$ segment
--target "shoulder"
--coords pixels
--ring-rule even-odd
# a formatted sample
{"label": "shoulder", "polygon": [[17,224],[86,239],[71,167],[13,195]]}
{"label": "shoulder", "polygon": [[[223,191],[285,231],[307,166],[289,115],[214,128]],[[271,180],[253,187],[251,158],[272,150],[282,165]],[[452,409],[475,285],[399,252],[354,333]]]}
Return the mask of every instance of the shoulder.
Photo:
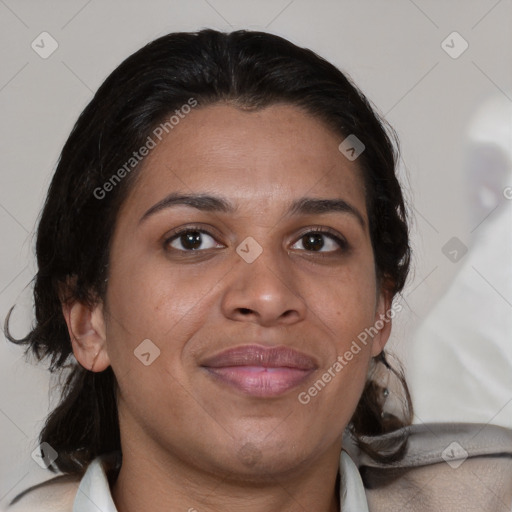
{"label": "shoulder", "polygon": [[[512,430],[492,425],[464,423],[438,423],[412,426],[387,436],[403,435],[405,429],[409,439],[407,451],[403,459],[395,464],[379,464],[362,455],[357,462],[365,485],[371,512],[385,512],[403,509],[405,503],[409,512],[453,512],[471,510],[512,510]],[[385,436],[378,436],[374,439],[377,442]]]}
{"label": "shoulder", "polygon": [[8,512],[72,512],[74,499],[76,495],[80,482],[80,476],[62,475],[33,486],[25,490],[13,499],[7,509]]}
{"label": "shoulder", "polygon": [[116,510],[110,494],[110,481],[116,477],[121,463],[121,453],[116,451],[100,455],[90,462],[86,467],[83,475],[61,475],[31,487],[16,496],[8,506],[7,512],[71,512],[75,510],[89,510],[91,501],[97,505],[98,510]]}

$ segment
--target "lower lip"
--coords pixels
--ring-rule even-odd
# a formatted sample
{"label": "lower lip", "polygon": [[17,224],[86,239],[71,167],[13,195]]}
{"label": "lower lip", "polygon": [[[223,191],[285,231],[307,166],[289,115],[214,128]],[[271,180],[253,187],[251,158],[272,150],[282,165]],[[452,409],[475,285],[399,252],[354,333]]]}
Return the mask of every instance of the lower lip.
{"label": "lower lip", "polygon": [[233,367],[222,367],[218,368],[206,367],[209,373],[226,383],[249,395],[260,397],[271,397],[283,394],[301,384],[313,371],[286,367],[270,368],[250,366],[235,366]]}

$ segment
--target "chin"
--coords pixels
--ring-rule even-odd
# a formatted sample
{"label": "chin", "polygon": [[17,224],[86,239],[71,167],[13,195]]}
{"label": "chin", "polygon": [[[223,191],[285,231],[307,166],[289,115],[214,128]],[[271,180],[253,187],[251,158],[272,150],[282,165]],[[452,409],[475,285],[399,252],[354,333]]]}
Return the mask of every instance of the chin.
{"label": "chin", "polygon": [[303,442],[295,441],[289,438],[285,441],[281,439],[276,439],[270,443],[268,438],[262,442],[254,442],[249,440],[233,443],[229,446],[230,452],[217,458],[215,462],[223,461],[222,468],[217,468],[229,479],[256,483],[267,483],[294,473],[305,467],[309,466],[312,455],[309,456]]}

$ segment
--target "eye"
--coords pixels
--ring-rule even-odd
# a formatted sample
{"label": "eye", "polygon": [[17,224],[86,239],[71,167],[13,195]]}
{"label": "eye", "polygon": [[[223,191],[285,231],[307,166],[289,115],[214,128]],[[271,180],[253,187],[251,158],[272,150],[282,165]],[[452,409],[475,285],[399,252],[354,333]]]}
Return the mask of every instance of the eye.
{"label": "eye", "polygon": [[165,247],[171,247],[176,250],[189,252],[192,251],[198,251],[210,249],[221,246],[213,237],[213,236],[203,229],[194,228],[190,228],[183,229],[175,233],[170,237],[165,240]]}
{"label": "eye", "polygon": [[300,249],[297,245],[301,244],[306,251],[315,252],[334,252],[348,250],[348,244],[344,238],[334,234],[329,230],[325,228],[317,228],[301,235],[300,239],[291,247],[294,249]]}

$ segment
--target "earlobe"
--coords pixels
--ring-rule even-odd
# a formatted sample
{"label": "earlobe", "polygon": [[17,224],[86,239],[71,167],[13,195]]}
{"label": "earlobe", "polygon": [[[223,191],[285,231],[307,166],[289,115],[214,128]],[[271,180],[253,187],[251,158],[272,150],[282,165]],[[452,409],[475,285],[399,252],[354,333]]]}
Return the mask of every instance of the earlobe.
{"label": "earlobe", "polygon": [[62,310],[68,329],[74,355],[78,362],[86,369],[95,372],[100,372],[105,370],[110,364],[106,344],[106,331],[102,303],[91,306],[76,301],[62,303]]}

